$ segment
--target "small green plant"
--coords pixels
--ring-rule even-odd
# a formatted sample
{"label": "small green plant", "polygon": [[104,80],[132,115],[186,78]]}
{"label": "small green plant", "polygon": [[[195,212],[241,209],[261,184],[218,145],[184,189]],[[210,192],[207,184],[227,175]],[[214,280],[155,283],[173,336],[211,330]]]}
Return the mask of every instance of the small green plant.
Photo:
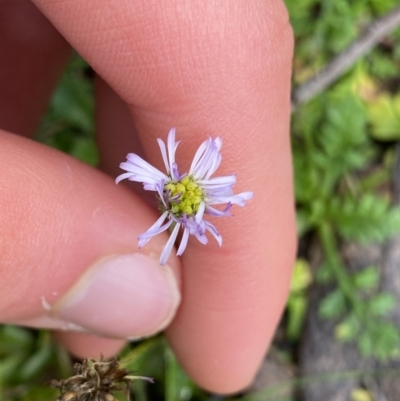
{"label": "small green plant", "polygon": [[78,56],[74,55],[62,77],[56,90],[51,99],[50,105],[38,131],[36,136],[39,141],[45,144],[67,153],[93,166],[97,165],[99,159],[97,149],[94,138],[94,97],[93,80],[88,77],[92,71],[86,62]]}
{"label": "small green plant", "polygon": [[379,271],[375,266],[367,266],[359,272],[350,272],[345,266],[340,253],[340,241],[351,241],[363,245],[373,242],[383,242],[400,231],[400,208],[390,206],[389,200],[374,193],[373,188],[367,189],[363,184],[372,165],[378,163],[381,156],[376,150],[369,138],[367,128],[367,108],[343,85],[305,106],[305,110],[294,119],[295,134],[294,139],[294,160],[296,183],[296,198],[298,206],[298,225],[300,233],[315,229],[325,255],[325,262],[317,274],[318,281],[325,283],[330,282],[334,283],[334,289],[324,298],[319,306],[320,317],[338,320],[335,330],[335,337],[342,341],[356,340],[360,352],[364,357],[373,356],[383,360],[399,354],[400,334],[398,329],[385,318],[393,310],[394,300],[392,296],[378,291]]}
{"label": "small green plant", "polygon": [[312,275],[309,264],[306,260],[298,259],[295,264],[290,287],[290,293],[287,305],[287,311],[288,317],[286,329],[286,334],[289,340],[293,341],[298,340],[301,336],[303,324],[305,318],[308,305],[308,297],[307,290],[312,281]]}
{"label": "small green plant", "polygon": [[2,400],[7,401],[19,400],[22,401],[37,401],[45,399],[54,400],[56,397],[57,392],[49,387],[46,382],[51,379],[49,372],[55,374],[64,376],[69,374],[71,366],[69,357],[64,349],[53,341],[50,332],[44,331],[37,332],[24,328],[8,325],[0,326],[0,396]]}

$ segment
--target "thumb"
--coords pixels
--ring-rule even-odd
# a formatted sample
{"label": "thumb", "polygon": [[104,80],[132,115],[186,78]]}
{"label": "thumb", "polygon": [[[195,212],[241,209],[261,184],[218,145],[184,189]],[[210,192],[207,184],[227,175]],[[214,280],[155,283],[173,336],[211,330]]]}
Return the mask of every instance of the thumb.
{"label": "thumb", "polygon": [[5,322],[59,329],[71,329],[114,338],[130,338],[150,335],[163,329],[172,319],[178,306],[180,298],[177,281],[178,273],[178,260],[170,258],[170,266],[162,267],[158,264],[159,254],[165,242],[164,237],[156,238],[143,252],[137,249],[137,237],[153,222],[153,212],[128,190],[115,186],[113,180],[101,173],[65,155],[29,140],[0,131],[0,211],[0,271],[2,279],[0,283],[0,321]]}

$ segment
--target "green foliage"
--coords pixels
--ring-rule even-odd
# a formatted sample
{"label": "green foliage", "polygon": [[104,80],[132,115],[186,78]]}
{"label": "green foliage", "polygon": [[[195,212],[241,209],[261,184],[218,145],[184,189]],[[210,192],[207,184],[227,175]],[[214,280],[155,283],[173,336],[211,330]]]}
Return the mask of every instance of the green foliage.
{"label": "green foliage", "polygon": [[378,140],[387,141],[391,141],[400,139],[400,94],[393,96],[386,92],[375,97],[368,105],[368,112],[371,125],[371,136]]}
{"label": "green foliage", "polygon": [[56,391],[43,385],[41,389],[37,388],[36,383],[43,383],[54,377],[46,377],[47,372],[51,371],[53,375],[67,374],[71,368],[69,359],[61,347],[53,343],[49,332],[42,331],[37,334],[27,329],[8,325],[0,326],[0,390],[5,397],[5,401],[24,400],[33,400],[52,394],[51,400],[55,398]]}
{"label": "green foliage", "polygon": [[288,322],[287,321],[286,335],[291,341],[299,339],[301,334],[302,328],[306,314],[308,303],[307,294],[307,290],[312,281],[312,276],[309,264],[306,260],[300,259],[296,261],[293,272],[290,288],[290,293],[287,305],[287,314]]}
{"label": "green foliage", "polygon": [[358,318],[354,313],[349,313],[335,328],[335,337],[342,341],[349,341],[354,340],[359,332],[360,328],[360,322]]}
{"label": "green foliage", "polygon": [[[293,123],[294,139],[293,143],[294,151],[295,191],[298,210],[298,229],[301,234],[314,229],[319,235],[327,258],[317,275],[318,282],[337,284],[318,306],[320,317],[338,320],[335,331],[335,337],[342,341],[356,341],[361,354],[385,359],[394,355],[400,343],[399,330],[386,321],[386,317],[394,306],[394,300],[389,294],[375,293],[379,279],[378,268],[370,266],[356,273],[349,272],[341,260],[337,239],[353,241],[363,244],[374,242],[382,242],[400,232],[400,208],[391,206],[387,199],[374,193],[374,187],[382,178],[387,179],[386,170],[381,170],[377,179],[374,177],[368,180],[368,171],[370,164],[378,162],[378,154],[368,134],[368,109],[354,94],[352,80],[360,80],[360,74],[349,75],[347,83],[339,86],[306,105],[294,117]],[[379,319],[380,333],[374,329],[376,319]],[[376,344],[380,345],[371,349],[368,355],[368,344]],[[288,310],[294,309],[289,300]]]}
{"label": "green foliage", "polygon": [[68,153],[89,164],[94,165],[98,164],[98,155],[96,145],[94,139],[94,125],[93,120],[94,110],[93,87],[92,81],[84,73],[90,70],[86,63],[80,58],[75,55],[62,77],[60,82],[53,96],[47,113],[37,134],[37,139],[46,144]]}
{"label": "green foliage", "polygon": [[183,401],[190,400],[193,395],[194,385],[185,373],[181,368],[172,351],[167,347],[164,352],[166,364],[165,391],[165,401]]}
{"label": "green foliage", "polygon": [[383,198],[370,193],[358,197],[347,196],[342,199],[335,198],[328,204],[327,216],[329,220],[334,222],[340,234],[344,239],[357,241],[362,244],[375,241],[382,242],[400,231],[400,208],[391,207],[388,201]]}
{"label": "green foliage", "polygon": [[[371,146],[365,129],[366,125],[366,115],[364,107],[349,93],[339,94],[327,98],[319,99],[305,106],[307,110],[294,117],[293,124],[295,136],[294,141],[294,148],[295,192],[297,201],[307,207],[301,209],[304,214],[305,224],[310,223],[311,225],[317,222],[326,211],[326,206],[339,180],[356,169],[360,169],[366,166],[372,159],[374,152]],[[304,139],[295,134],[303,131]],[[307,217],[312,221],[307,222]]]}
{"label": "green foliage", "polygon": [[316,281],[320,284],[325,284],[329,283],[333,281],[335,277],[328,263],[324,262],[319,267],[315,275]]}
{"label": "green foliage", "polygon": [[377,295],[368,301],[367,305],[367,309],[369,313],[370,313],[374,316],[385,316],[394,309],[395,305],[395,300],[393,295],[386,293],[382,293]]}
{"label": "green foliage", "polygon": [[346,299],[344,293],[338,288],[327,295],[321,302],[319,306],[319,313],[321,317],[328,318],[335,318],[340,316],[346,309]]}
{"label": "green foliage", "polygon": [[379,272],[376,266],[368,266],[362,270],[353,274],[353,279],[354,285],[357,289],[362,290],[371,290],[377,287],[379,278]]}
{"label": "green foliage", "polygon": [[[365,303],[359,302],[351,313],[345,316],[335,327],[335,337],[341,341],[352,341],[357,339],[357,344],[361,355],[365,357],[373,356],[379,359],[384,360],[398,355],[399,351],[400,337],[399,330],[391,323],[382,318],[392,311],[395,305],[393,295],[385,293],[379,293],[369,298]],[[325,315],[324,317],[335,318],[339,316],[337,309],[331,308],[335,313]],[[342,314],[346,309],[340,304]],[[338,289],[327,297],[340,291]]]}
{"label": "green foliage", "polygon": [[[332,57],[345,49],[365,28],[371,20],[388,12],[398,6],[397,0],[381,0],[358,1],[337,0],[333,1],[327,0],[285,0],[290,16],[290,20],[295,31],[296,43],[294,66],[295,66],[295,82],[301,82],[309,78],[324,66]],[[366,56],[368,63],[368,68],[374,76],[384,79],[395,76],[398,70],[398,66],[394,63],[395,55],[395,46],[393,52],[383,51],[378,47]]]}
{"label": "green foliage", "polygon": [[382,360],[385,360],[389,358],[398,356],[399,352],[399,337],[398,328],[391,323],[383,321],[376,321],[375,324],[369,326],[367,330],[361,333],[358,341],[358,345],[361,355],[365,357],[374,356]]}

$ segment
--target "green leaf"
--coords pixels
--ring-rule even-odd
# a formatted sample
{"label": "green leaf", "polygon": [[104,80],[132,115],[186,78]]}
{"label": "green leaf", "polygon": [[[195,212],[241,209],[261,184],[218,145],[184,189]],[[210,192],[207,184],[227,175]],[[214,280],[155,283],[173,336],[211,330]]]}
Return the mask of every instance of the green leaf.
{"label": "green leaf", "polygon": [[312,280],[312,276],[310,266],[306,260],[302,259],[297,259],[294,267],[291,281],[290,288],[291,292],[298,292],[306,289],[311,284]]}
{"label": "green leaf", "polygon": [[335,328],[335,338],[339,340],[344,342],[353,340],[358,335],[360,328],[360,323],[358,319],[354,314],[350,314],[338,324]]}
{"label": "green leaf", "polygon": [[61,119],[71,125],[78,127],[84,131],[93,131],[93,112],[94,108],[93,91],[89,81],[83,76],[81,68],[77,69],[71,67],[63,76],[57,89],[53,97],[51,105],[52,108],[53,118]]}
{"label": "green leaf", "polygon": [[371,124],[371,134],[374,139],[385,141],[391,141],[400,139],[400,95],[393,97],[388,93],[384,93],[376,98],[368,104],[368,113]]}
{"label": "green leaf", "polygon": [[309,214],[302,210],[297,210],[296,215],[296,221],[297,233],[298,237],[302,237],[305,233],[311,229],[313,225],[313,223],[309,217]]}
{"label": "green leaf", "polygon": [[47,385],[47,386],[43,385],[39,385],[29,389],[27,393],[26,392],[22,398],[18,398],[19,401],[40,401],[55,400],[59,395],[59,391],[56,389],[54,389]]}
{"label": "green leaf", "polygon": [[301,335],[303,325],[306,314],[308,302],[306,295],[290,295],[287,306],[288,322],[287,320],[286,333],[288,339],[294,341],[299,339]]}
{"label": "green leaf", "polygon": [[157,381],[162,380],[165,368],[163,354],[166,346],[165,341],[162,337],[159,336],[143,341],[139,344],[131,345],[127,348],[126,352],[120,361],[120,366],[125,368],[130,371],[135,371],[140,372],[140,375],[144,376],[153,377]]}
{"label": "green leaf", "polygon": [[394,296],[390,294],[386,293],[381,293],[370,299],[367,305],[367,309],[370,314],[377,316],[382,316],[386,315],[394,309],[396,302]]}
{"label": "green leaf", "polygon": [[354,283],[357,288],[363,290],[369,290],[377,286],[378,284],[379,276],[379,272],[376,266],[370,266],[365,268],[361,271],[354,274],[353,277]]}
{"label": "green leaf", "polygon": [[171,349],[168,347],[165,351],[166,372],[165,373],[166,382],[165,395],[165,401],[185,401],[190,399],[194,390],[194,385],[183,370],[181,368]]}
{"label": "green leaf", "polygon": [[70,152],[71,155],[84,162],[89,165],[96,166],[99,161],[99,157],[97,148],[96,144],[92,138],[77,138],[74,143],[73,147]]}
{"label": "green leaf", "polygon": [[16,373],[26,357],[26,355],[19,353],[21,354],[12,354],[7,357],[0,360],[0,382],[15,379]]}
{"label": "green leaf", "polygon": [[51,360],[53,355],[51,346],[47,345],[40,348],[26,360],[20,368],[18,377],[23,383],[39,375]]}
{"label": "green leaf", "polygon": [[369,332],[365,331],[366,332],[362,332],[358,339],[358,342],[357,342],[359,350],[362,356],[366,358],[372,355],[374,350],[374,342]]}
{"label": "green leaf", "polygon": [[399,355],[400,335],[397,327],[392,322],[378,321],[367,326],[359,338],[358,345],[361,354],[366,357],[372,355],[384,361],[392,357],[396,357]]}
{"label": "green leaf", "polygon": [[335,198],[331,201],[328,207],[328,214],[332,222],[336,225],[339,232],[345,239],[357,241],[364,244],[372,241],[382,242],[391,237],[400,231],[400,209],[397,207],[390,207],[389,202],[381,197],[371,194],[366,194],[360,199],[348,197],[341,201]]}
{"label": "green leaf", "polygon": [[398,357],[400,349],[400,336],[398,328],[392,323],[388,322],[385,322],[379,326],[379,336],[376,340],[374,348],[374,352],[378,358],[382,360],[386,360],[390,358]]}
{"label": "green leaf", "polygon": [[98,160],[97,151],[94,139],[94,109],[93,80],[87,76],[88,65],[81,57],[74,56],[63,75],[57,88],[53,96],[48,110],[37,133],[37,139],[43,143],[70,154],[91,165],[96,165]]}
{"label": "green leaf", "polygon": [[11,325],[0,326],[0,339],[1,337],[0,346],[0,355],[4,353],[11,353],[20,352],[29,349],[34,343],[34,337],[28,329]]}
{"label": "green leaf", "polygon": [[338,317],[345,312],[346,308],[346,301],[342,291],[340,289],[336,289],[323,298],[319,306],[319,313],[321,317],[326,318],[334,318]]}
{"label": "green leaf", "polygon": [[330,267],[328,263],[327,264],[326,262],[321,264],[316,273],[315,277],[317,282],[323,284],[325,284],[331,282],[334,278],[334,276]]}

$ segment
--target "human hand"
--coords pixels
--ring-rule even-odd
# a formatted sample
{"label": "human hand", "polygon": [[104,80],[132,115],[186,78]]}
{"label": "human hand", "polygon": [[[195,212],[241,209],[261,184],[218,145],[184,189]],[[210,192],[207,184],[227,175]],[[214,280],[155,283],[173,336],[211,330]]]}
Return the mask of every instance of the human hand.
{"label": "human hand", "polygon": [[[203,387],[216,392],[234,392],[249,384],[271,339],[285,302],[295,246],[295,237],[289,138],[290,82],[292,39],[285,9],[280,1],[217,2],[189,1],[183,2],[84,0],[37,0],[33,1],[71,44],[108,84],[98,78],[96,85],[96,121],[102,173],[62,154],[20,136],[32,136],[51,90],[70,53],[69,45],[27,0],[0,0],[0,86],[0,144],[1,173],[0,178],[0,249],[2,278],[0,282],[0,321],[58,329],[82,329],[88,332],[58,331],[58,337],[74,354],[84,357],[115,354],[127,338],[151,335],[167,326],[166,335],[181,364],[192,378]],[[188,166],[197,147],[208,135],[221,137],[224,143],[219,174],[236,173],[238,182],[234,191],[252,190],[256,196],[245,209],[235,208],[233,218],[219,219],[216,223],[224,239],[222,249],[211,243],[206,247],[192,240],[182,258],[171,255],[167,266],[159,266],[158,259],[168,234],[156,236],[141,250],[137,250],[137,237],[155,221],[157,213],[142,195],[123,186],[115,186],[114,179],[121,171],[118,166],[128,152],[142,153],[150,163],[162,169],[156,137],[165,139],[169,128],[177,127],[178,139],[183,141],[178,154],[180,165]]]}

